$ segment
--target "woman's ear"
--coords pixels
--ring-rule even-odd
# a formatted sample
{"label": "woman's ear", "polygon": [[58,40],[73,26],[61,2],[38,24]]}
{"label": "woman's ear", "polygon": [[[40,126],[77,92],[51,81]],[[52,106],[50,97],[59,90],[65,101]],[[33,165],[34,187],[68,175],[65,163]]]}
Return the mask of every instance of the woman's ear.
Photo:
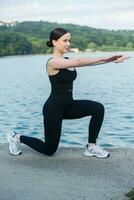
{"label": "woman's ear", "polygon": [[56,40],[52,40],[52,43],[55,48],[56,45]]}

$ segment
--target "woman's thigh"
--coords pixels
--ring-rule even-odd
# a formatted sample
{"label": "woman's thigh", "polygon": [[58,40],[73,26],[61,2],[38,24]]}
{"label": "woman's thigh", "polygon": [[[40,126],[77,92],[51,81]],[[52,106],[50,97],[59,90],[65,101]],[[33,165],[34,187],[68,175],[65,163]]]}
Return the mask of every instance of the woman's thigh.
{"label": "woman's thigh", "polygon": [[64,119],[75,119],[87,116],[90,116],[95,114],[103,110],[104,112],[104,106],[100,103],[95,101],[87,100],[74,100],[72,104],[68,110],[64,115]]}

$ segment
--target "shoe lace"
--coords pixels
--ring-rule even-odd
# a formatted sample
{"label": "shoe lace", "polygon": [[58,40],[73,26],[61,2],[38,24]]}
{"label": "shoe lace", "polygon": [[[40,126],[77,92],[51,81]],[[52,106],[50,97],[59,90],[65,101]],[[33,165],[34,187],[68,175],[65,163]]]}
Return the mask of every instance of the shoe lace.
{"label": "shoe lace", "polygon": [[100,147],[97,145],[96,145],[92,148],[98,153],[104,153],[106,151]]}

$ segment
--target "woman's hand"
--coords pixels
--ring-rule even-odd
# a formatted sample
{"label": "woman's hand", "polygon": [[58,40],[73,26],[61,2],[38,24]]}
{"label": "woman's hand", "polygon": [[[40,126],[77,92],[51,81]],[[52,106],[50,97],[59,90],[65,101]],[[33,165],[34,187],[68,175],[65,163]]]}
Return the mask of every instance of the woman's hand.
{"label": "woman's hand", "polygon": [[106,62],[113,62],[118,63],[122,62],[127,59],[131,57],[130,56],[116,55],[108,58],[104,58],[103,61]]}
{"label": "woman's hand", "polygon": [[130,58],[130,56],[122,56],[118,58],[113,62],[118,63],[123,62],[125,60]]}

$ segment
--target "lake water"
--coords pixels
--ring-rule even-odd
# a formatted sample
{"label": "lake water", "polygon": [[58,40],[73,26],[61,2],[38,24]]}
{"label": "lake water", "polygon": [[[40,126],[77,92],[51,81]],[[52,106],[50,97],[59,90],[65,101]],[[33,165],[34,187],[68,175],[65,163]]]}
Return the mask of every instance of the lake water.
{"label": "lake water", "polygon": [[[0,143],[6,143],[6,134],[11,131],[15,130],[26,135],[37,137],[43,140],[43,128],[42,107],[50,92],[50,83],[45,68],[46,60],[52,55],[34,55],[30,56],[16,56],[0,58]],[[111,63],[90,67],[77,68],[78,74],[77,78],[74,83],[74,99],[88,99],[98,101],[104,104],[105,108],[105,118],[98,140],[99,144],[106,147],[129,147],[134,148],[134,60],[133,62],[134,52],[123,52],[124,55],[130,55],[131,59],[119,64]],[[62,133],[60,145],[63,146],[76,146],[83,147],[87,142],[89,117],[85,117],[77,120],[63,120]],[[87,58],[87,56],[94,57],[107,56],[115,54],[120,54],[120,52],[110,53],[99,52],[90,54],[82,53],[79,55]],[[77,54],[70,54],[71,57],[80,56]]]}

